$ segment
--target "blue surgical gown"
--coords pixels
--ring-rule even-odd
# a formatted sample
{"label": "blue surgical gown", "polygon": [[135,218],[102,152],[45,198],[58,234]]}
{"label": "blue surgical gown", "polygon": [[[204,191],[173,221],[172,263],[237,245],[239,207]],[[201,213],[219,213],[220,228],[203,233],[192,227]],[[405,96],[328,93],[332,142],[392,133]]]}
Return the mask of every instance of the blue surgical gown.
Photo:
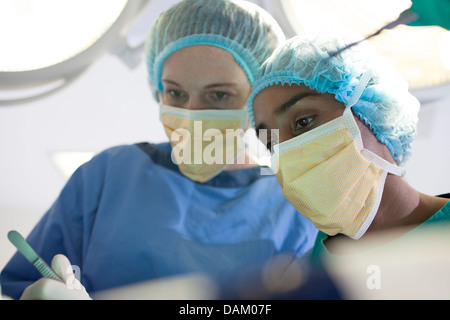
{"label": "blue surgical gown", "polygon": [[[169,143],[155,144],[141,143],[115,147],[105,150],[83,165],[73,174],[55,202],[32,231],[27,238],[30,243],[49,265],[53,256],[60,253],[66,255],[72,264],[79,267],[82,283],[89,293],[156,278],[192,272],[205,272],[213,276],[230,273],[253,265],[262,264],[275,254],[284,253],[299,257],[313,246],[317,231],[310,221],[301,216],[289,203],[282,194],[274,175],[261,175],[259,167],[223,172],[205,183],[198,183],[188,179],[179,172],[178,168],[171,160],[171,148]],[[39,273],[17,252],[2,271],[1,278],[2,294],[18,299],[25,287],[40,278]]]}

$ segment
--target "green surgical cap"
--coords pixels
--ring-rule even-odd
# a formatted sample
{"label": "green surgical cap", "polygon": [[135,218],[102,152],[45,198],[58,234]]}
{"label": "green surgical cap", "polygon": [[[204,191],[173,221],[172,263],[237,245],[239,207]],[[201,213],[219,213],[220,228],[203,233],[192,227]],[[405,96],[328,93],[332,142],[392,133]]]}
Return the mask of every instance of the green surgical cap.
{"label": "green surgical cap", "polygon": [[162,91],[161,75],[164,61],[170,54],[182,48],[194,45],[209,45],[218,47],[230,52],[242,68],[252,85],[261,65],[279,44],[285,40],[283,32],[273,17],[261,8],[253,3],[241,0],[183,0],[159,15],[151,27],[148,36],[145,47],[146,60],[149,77],[149,82],[155,97],[158,98],[158,92]]}
{"label": "green surgical cap", "polygon": [[411,143],[416,134],[416,128],[418,119],[419,101],[409,93],[407,83],[399,75],[388,62],[376,56],[369,43],[365,42],[344,51],[333,58],[329,58],[329,54],[359,39],[360,35],[345,36],[341,33],[331,32],[324,32],[314,36],[297,36],[290,39],[281,47],[277,49],[263,65],[254,85],[252,93],[248,101],[248,108],[250,120],[255,127],[253,111],[253,99],[263,88],[276,84],[290,84],[305,85],[311,89],[321,93],[332,93],[336,99],[346,105],[350,98],[363,73],[370,71],[372,75],[360,98],[352,108],[354,113],[371,128],[378,140],[387,146],[398,165],[402,164],[409,156]]}

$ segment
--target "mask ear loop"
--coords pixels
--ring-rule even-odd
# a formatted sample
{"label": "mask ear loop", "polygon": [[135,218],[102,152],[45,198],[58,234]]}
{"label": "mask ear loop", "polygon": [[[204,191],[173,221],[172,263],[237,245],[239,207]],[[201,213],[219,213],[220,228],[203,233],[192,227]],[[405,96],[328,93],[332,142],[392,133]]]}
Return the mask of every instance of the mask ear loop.
{"label": "mask ear loop", "polygon": [[367,86],[372,77],[373,72],[370,69],[362,74],[360,79],[352,94],[352,95],[346,105],[346,108],[351,108],[360,98],[363,92]]}
{"label": "mask ear loop", "polygon": [[361,75],[360,79],[346,105],[344,113],[343,118],[349,131],[353,138],[357,147],[359,151],[363,150],[363,144],[361,134],[351,111],[352,106],[358,102],[363,92],[367,86],[372,77],[372,71],[368,70]]}

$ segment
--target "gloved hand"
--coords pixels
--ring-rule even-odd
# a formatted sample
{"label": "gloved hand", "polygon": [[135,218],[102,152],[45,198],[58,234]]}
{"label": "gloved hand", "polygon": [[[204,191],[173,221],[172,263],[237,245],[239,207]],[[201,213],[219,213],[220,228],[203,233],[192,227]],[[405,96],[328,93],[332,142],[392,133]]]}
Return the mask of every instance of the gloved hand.
{"label": "gloved hand", "polygon": [[450,30],[450,0],[412,0],[412,4],[409,10],[410,10],[418,14],[418,19],[407,24],[413,26],[428,26],[435,25]]}
{"label": "gloved hand", "polygon": [[65,283],[55,280],[46,278],[42,278],[32,284],[25,289],[20,299],[23,300],[91,300],[91,299],[85,289],[74,275],[71,264],[66,256],[59,254],[54,256],[51,266],[54,271]]}

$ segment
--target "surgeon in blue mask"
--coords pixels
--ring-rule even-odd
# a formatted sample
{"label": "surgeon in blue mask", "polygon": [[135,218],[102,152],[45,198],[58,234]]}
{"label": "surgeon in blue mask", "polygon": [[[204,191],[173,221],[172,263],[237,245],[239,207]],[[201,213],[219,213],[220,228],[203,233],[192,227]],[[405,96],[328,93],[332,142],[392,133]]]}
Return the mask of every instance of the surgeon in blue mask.
{"label": "surgeon in blue mask", "polygon": [[[71,265],[78,266],[81,285],[75,290],[54,280],[43,279],[23,257],[16,253],[1,273],[2,294],[15,299],[90,299],[91,293],[158,278],[196,272],[206,273],[214,277],[236,273],[250,266],[260,265],[278,253],[299,257],[312,248],[318,230],[308,220],[298,213],[282,194],[274,175],[261,175],[261,169],[246,151],[240,135],[235,136],[235,143],[229,150],[216,144],[212,153],[209,145],[221,137],[226,142],[227,129],[247,131],[248,125],[245,105],[260,65],[285,38],[271,16],[252,3],[236,0],[183,0],[159,15],[151,27],[146,45],[146,57],[150,87],[160,106],[161,119],[170,142],[158,144],[143,143],[113,147],[98,154],[74,173],[55,202],[27,238],[36,251],[61,275]],[[223,151],[223,161],[194,161],[197,151],[215,156]],[[196,127],[207,140],[200,143],[190,135]],[[194,160],[188,155],[194,149]]]}

